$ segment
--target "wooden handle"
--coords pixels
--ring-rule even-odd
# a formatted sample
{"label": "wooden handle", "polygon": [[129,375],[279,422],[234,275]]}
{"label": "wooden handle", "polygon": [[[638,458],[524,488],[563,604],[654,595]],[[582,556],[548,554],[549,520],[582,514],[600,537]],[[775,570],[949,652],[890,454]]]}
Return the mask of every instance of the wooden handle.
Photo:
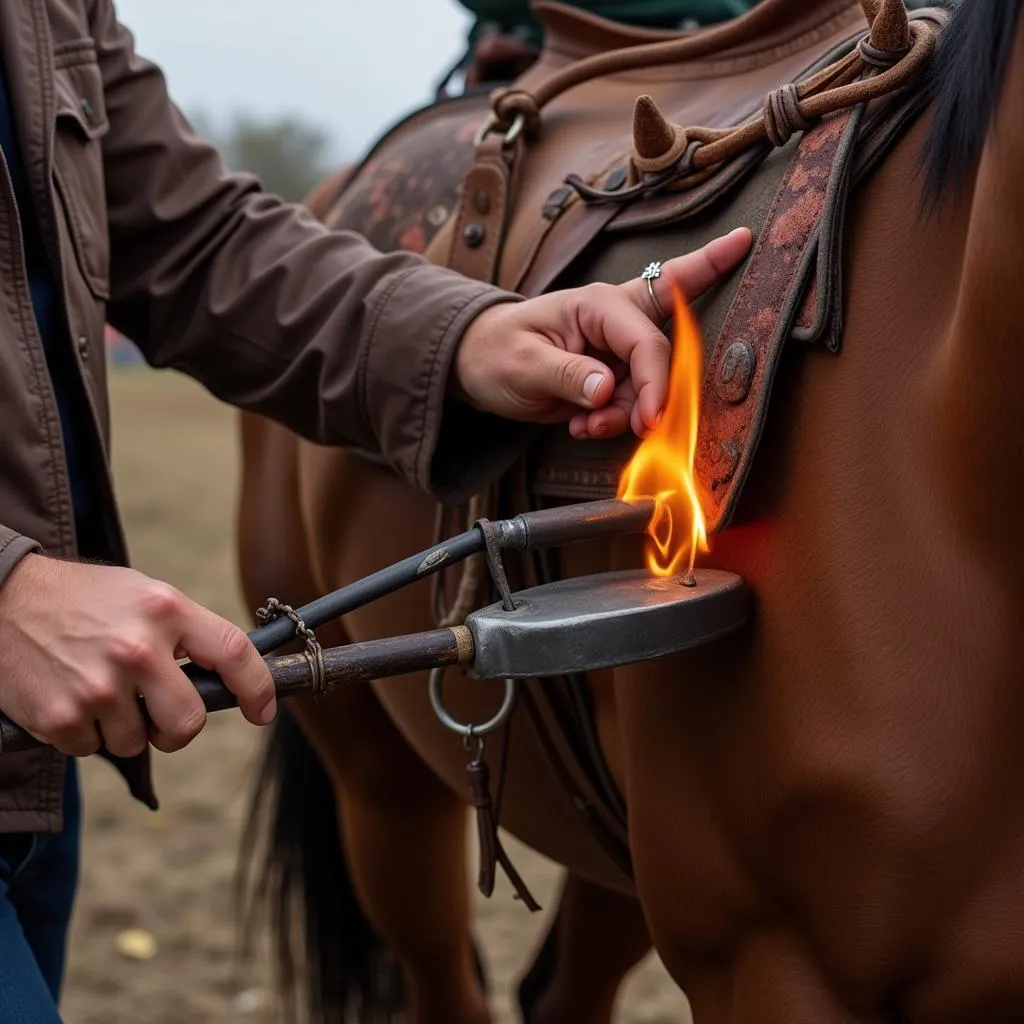
{"label": "wooden handle", "polygon": [[[467,664],[473,659],[475,650],[471,632],[465,625],[388,638],[324,650],[324,686],[328,688],[336,684],[365,682],[431,668]],[[314,691],[314,674],[304,653],[266,658],[279,700],[297,696],[311,696]],[[217,674],[189,664],[183,670],[195,686],[209,713],[237,707],[237,699]],[[4,715],[0,715],[0,756],[46,745]]]}

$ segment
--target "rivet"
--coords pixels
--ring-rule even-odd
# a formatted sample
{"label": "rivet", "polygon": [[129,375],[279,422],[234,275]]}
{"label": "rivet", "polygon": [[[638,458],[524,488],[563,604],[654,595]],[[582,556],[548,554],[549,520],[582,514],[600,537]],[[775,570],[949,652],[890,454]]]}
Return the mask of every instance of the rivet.
{"label": "rivet", "polygon": [[616,191],[622,188],[626,183],[628,179],[628,170],[623,166],[618,166],[609,173],[605,181],[604,186],[605,190],[610,191]]}
{"label": "rivet", "polygon": [[473,207],[480,215],[485,216],[490,212],[491,206],[491,197],[485,190],[481,189],[476,191],[473,197]]}
{"label": "rivet", "polygon": [[574,189],[564,186],[556,189],[550,194],[545,202],[542,210],[542,214],[546,219],[553,220],[558,217],[574,193]]}
{"label": "rivet", "polygon": [[90,356],[90,352],[88,340],[86,336],[80,335],[76,342],[78,354],[83,361],[87,361]]}
{"label": "rivet", "polygon": [[482,225],[476,222],[469,223],[464,231],[464,241],[468,247],[474,249],[480,246],[485,239],[486,233]]}
{"label": "rivet", "polygon": [[756,354],[752,346],[746,342],[734,342],[727,349],[721,361],[716,382],[716,391],[721,399],[734,404],[742,402],[748,396],[756,364]]}
{"label": "rivet", "polygon": [[442,205],[438,205],[431,208],[427,215],[427,219],[430,224],[435,227],[441,227],[447,221],[449,214],[448,209]]}
{"label": "rivet", "polygon": [[93,124],[95,117],[94,109],[90,101],[86,98],[80,98],[80,108],[88,124]]}

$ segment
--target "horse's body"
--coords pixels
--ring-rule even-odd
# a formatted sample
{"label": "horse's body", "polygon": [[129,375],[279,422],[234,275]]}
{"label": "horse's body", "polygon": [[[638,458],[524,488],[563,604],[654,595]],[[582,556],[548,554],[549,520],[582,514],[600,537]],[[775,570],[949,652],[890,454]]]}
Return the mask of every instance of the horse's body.
{"label": "horse's body", "polygon": [[[521,713],[514,721],[501,824],[569,869],[583,890],[638,896],[655,948],[692,1003],[697,1024],[1013,1022],[1024,1018],[1024,678],[1015,641],[1024,622],[1023,537],[1016,522],[1024,451],[1015,417],[1023,359],[1016,314],[1024,241],[1024,30],[1017,1],[970,0],[939,67],[974,81],[940,81],[938,100],[911,124],[853,195],[846,215],[841,353],[790,345],[777,376],[762,440],[733,523],[713,537],[704,564],[740,573],[757,597],[755,624],[730,641],[588,679],[593,716],[607,767],[627,806],[633,883],[593,839]],[[374,900],[388,885],[395,899],[428,900],[421,913],[465,917],[464,889],[439,896],[421,879],[465,872],[457,794],[465,794],[465,751],[430,711],[424,679],[417,676],[331,696],[332,709],[297,712],[336,780],[356,881],[369,914],[397,948],[408,945],[399,909]],[[296,604],[431,544],[435,506],[382,467],[345,451],[315,448],[263,425],[247,435],[242,557],[251,601],[275,594]],[[728,199],[709,222],[689,220],[603,241],[570,267],[570,281],[601,279],[702,242],[711,228],[733,227],[741,204]],[[840,2],[810,14],[795,0],[770,0],[764,5],[816,24],[789,38],[755,34],[740,51],[768,54],[780,81],[789,81],[855,24]],[[672,72],[695,78],[687,119],[729,124],[734,108],[756,105],[763,82],[722,62],[723,86],[687,65]],[[433,626],[426,585],[347,616],[344,634],[353,641]],[[560,565],[566,575],[642,564],[637,542],[574,550]],[[496,704],[490,686],[452,678],[445,697],[461,719],[482,720]],[[930,131],[935,152],[964,174],[925,211],[921,162]],[[554,145],[569,137],[587,108],[584,87],[552,117]],[[282,540],[280,574],[244,540],[252,528]],[[642,926],[616,949],[616,978],[646,948]],[[408,775],[379,767],[399,749]],[[461,946],[452,955],[469,965],[468,934],[460,925]],[[389,829],[416,841],[400,850],[389,844]],[[421,810],[413,826],[401,817],[413,805]]]}

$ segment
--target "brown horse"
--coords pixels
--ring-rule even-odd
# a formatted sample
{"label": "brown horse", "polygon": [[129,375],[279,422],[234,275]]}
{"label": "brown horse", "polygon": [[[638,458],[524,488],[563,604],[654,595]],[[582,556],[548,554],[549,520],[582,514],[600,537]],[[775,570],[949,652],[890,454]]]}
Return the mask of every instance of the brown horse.
{"label": "brown horse", "polygon": [[[353,1006],[362,1021],[389,1020],[402,1008],[410,1021],[487,1022],[485,973],[470,934],[464,799],[440,782],[387,715],[372,689],[350,688],[333,691],[314,706],[293,702],[277,721],[255,804],[293,788],[303,799],[280,801],[253,816],[246,845],[254,846],[266,812],[277,859],[260,885],[276,891],[272,899],[281,963],[289,986],[294,972],[290,913],[297,910],[316,958],[308,965],[307,996],[316,1019],[330,1020],[340,1006]],[[636,898],[595,884],[569,871],[560,894],[558,912],[517,995],[525,1019],[607,1024],[624,976],[651,951],[650,939]],[[313,470],[304,460],[313,453],[289,431],[259,416],[241,415],[243,469],[239,511],[240,568],[244,593],[254,608],[269,593],[284,593],[301,605],[325,591],[305,547],[306,530],[299,501],[300,477]],[[350,171],[346,167],[317,187],[306,200],[313,212],[324,217]],[[316,630],[324,645],[348,644],[354,634],[337,623]],[[265,544],[267,527],[280,536],[281,543]],[[345,470],[345,487],[362,488]],[[392,956],[402,972],[395,977]]]}
{"label": "brown horse", "polygon": [[[753,309],[773,338],[827,339],[828,346],[788,346],[768,372],[763,337],[749,333],[725,375],[715,347],[704,392],[702,432],[712,430],[724,401],[741,408],[748,388],[766,409],[757,448],[698,449],[713,538],[703,563],[742,574],[757,599],[753,624],[730,641],[586,679],[587,714],[628,817],[628,864],[622,865],[569,796],[535,715],[512,719],[502,825],[570,870],[588,899],[615,892],[622,914],[635,894],[657,951],[690,1000],[698,1024],[1006,1022],[1024,1020],[1024,689],[1016,639],[1024,622],[1024,536],[1015,525],[1024,455],[1013,413],[1024,362],[1015,307],[1024,247],[1024,26],[1020,0],[966,0],[944,28],[920,95],[858,149],[849,204],[818,225],[816,276],[781,326],[778,304]],[[626,277],[659,253],[676,253],[745,220],[760,230],[756,249],[734,283],[700,310],[707,342],[729,336],[756,296],[793,271],[788,248],[807,227],[806,205],[787,207],[785,190],[816,189],[814,157],[840,136],[839,112],[812,111],[815,89],[843,88],[845,69],[879,82],[905,31],[890,0],[863,0],[873,34],[855,57],[846,41],[858,28],[854,3],[767,0],[727,28],[662,42],[669,68],[615,65],[603,82],[581,74],[555,98],[538,76],[587,52],[640,43],[591,20],[562,35],[521,83],[550,129],[529,140],[498,277],[508,284],[543,199],[554,226],[590,224],[625,184],[631,201],[606,233],[577,248],[558,284]],[[337,693],[321,704],[294,710],[333,778],[357,902],[401,961],[412,1021],[487,1020],[474,982],[464,886],[438,891],[438,878],[464,878],[465,751],[433,716],[422,677]],[[242,559],[252,600],[275,593],[296,604],[431,544],[436,509],[383,466],[352,453],[317,448],[268,429],[247,430]],[[268,775],[277,781],[274,896],[305,886],[307,938],[323,972],[341,971],[361,936],[320,894],[343,876],[342,865],[292,827],[332,804],[331,790],[303,789],[301,747],[282,721]],[[382,142],[341,194],[330,222],[355,226],[368,194],[393,199],[397,167],[412,210],[462,202],[435,179],[465,174],[451,130],[481,123],[488,104],[471,102],[429,113]],[[642,167],[655,154],[639,144],[624,180],[582,165],[588,136],[639,92],[668,93],[681,81],[672,120],[710,124],[718,130],[661,136],[685,144],[686,156],[650,176]],[[343,635],[354,640],[430,627],[435,617],[424,585],[347,616]],[[538,1002],[535,1020],[608,1020],[602,946],[582,911],[555,944],[579,965],[584,947],[604,1018],[558,1004],[558,983]],[[562,575],[642,564],[639,544],[626,541],[566,552]],[[545,437],[527,460],[527,493],[565,500],[569,488]],[[482,720],[495,706],[489,686],[452,677],[445,698],[463,721]],[[405,139],[433,139],[435,160],[402,165],[394,150]],[[763,128],[729,133],[771,91]],[[617,984],[629,945],[610,927]],[[729,168],[752,151],[758,168],[724,183]],[[589,174],[560,195],[552,188],[574,169]],[[561,464],[585,465],[589,455],[571,445]],[[527,710],[547,689],[532,681],[523,691]],[[513,282],[531,291],[541,260]],[[716,476],[705,468],[731,455],[733,467]],[[461,242],[449,231],[436,236],[454,253]],[[688,194],[703,189],[706,202],[684,209]],[[832,199],[848,180],[828,177]],[[638,919],[634,954],[647,942]]]}

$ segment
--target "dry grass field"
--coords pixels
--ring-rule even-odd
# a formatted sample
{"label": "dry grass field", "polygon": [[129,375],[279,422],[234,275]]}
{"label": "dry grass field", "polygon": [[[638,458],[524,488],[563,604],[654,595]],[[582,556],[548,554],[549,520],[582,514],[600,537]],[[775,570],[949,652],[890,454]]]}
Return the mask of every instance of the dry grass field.
{"label": "dry grass field", "polygon": [[[68,1024],[265,1024],[276,1021],[266,963],[237,964],[230,891],[239,831],[261,735],[233,712],[213,715],[204,733],[184,751],[172,756],[156,755],[156,776],[163,807],[156,814],[131,801],[112,768],[95,758],[83,763],[86,822],[81,891],[74,926],[63,1012]],[[236,582],[232,528],[237,474],[234,414],[180,376],[141,369],[115,369],[113,374],[114,462],[135,567],[173,583],[192,597],[249,629]],[[477,899],[477,925],[494,985],[495,1021],[513,1024],[506,990],[525,966],[544,925],[513,902],[505,887],[490,900]],[[683,1024],[689,1019],[684,1000],[653,956],[630,977],[620,1005],[621,1024]],[[514,860],[547,910],[558,882],[558,869],[512,840]],[[137,960],[119,952],[119,936],[129,929],[142,929],[155,939],[154,955]]]}

